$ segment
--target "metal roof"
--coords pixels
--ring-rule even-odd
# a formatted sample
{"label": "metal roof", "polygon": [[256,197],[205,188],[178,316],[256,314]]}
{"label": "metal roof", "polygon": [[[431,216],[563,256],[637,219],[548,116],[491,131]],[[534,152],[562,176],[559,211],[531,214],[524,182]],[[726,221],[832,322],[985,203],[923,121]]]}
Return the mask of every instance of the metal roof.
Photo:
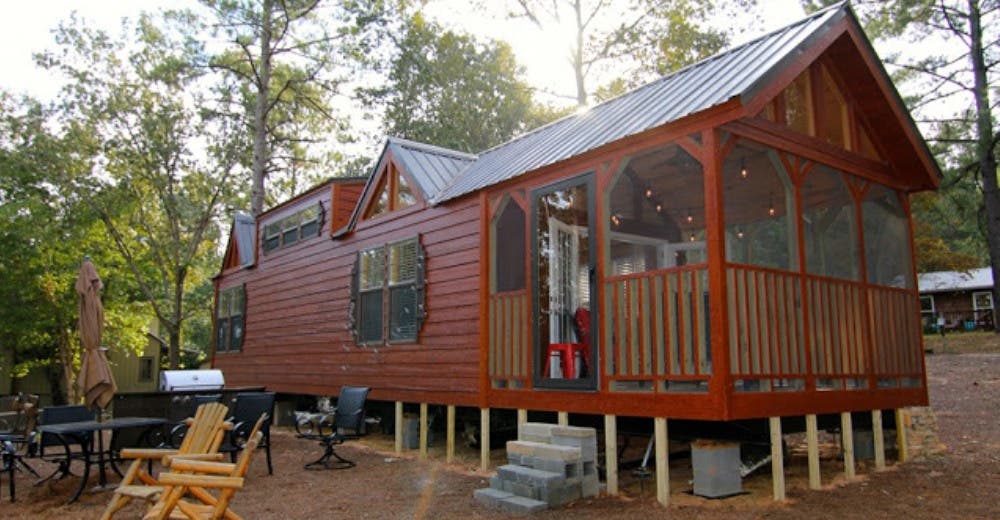
{"label": "metal roof", "polygon": [[248,215],[240,214],[236,214],[234,218],[234,232],[239,258],[240,266],[245,267],[253,264],[254,260],[254,252],[256,227],[254,218]]}
{"label": "metal roof", "polygon": [[429,200],[434,205],[516,177],[539,168],[567,159],[612,142],[665,124],[721,104],[737,96],[748,98],[789,60],[793,59],[827,28],[840,20],[851,11],[845,2],[819,11],[795,23],[725,52],[684,68],[672,74],[577,114],[563,118],[484,152],[448,186]]}
{"label": "metal roof", "polygon": [[419,186],[427,199],[433,198],[454,181],[457,175],[477,159],[477,156],[443,148],[394,137],[389,137],[387,143],[387,147],[400,164]]}
{"label": "metal roof", "polygon": [[979,289],[988,289],[993,287],[992,272],[990,266],[963,271],[943,271],[918,274],[917,280],[919,293],[929,293],[953,291],[961,291]]}

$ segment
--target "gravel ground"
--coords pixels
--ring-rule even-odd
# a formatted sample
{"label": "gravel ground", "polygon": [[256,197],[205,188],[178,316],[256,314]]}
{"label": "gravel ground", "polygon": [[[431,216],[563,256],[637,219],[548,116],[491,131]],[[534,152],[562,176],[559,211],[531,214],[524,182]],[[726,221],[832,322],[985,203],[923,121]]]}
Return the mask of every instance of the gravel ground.
{"label": "gravel ground", "polygon": [[[1000,354],[928,355],[928,381],[944,452],[924,461],[891,466],[887,472],[874,473],[869,464],[860,464],[857,478],[847,483],[841,475],[842,467],[834,456],[822,462],[824,490],[808,491],[805,460],[793,455],[786,468],[788,502],[777,504],[770,499],[770,471],[760,471],[743,481],[746,494],[723,500],[706,500],[689,495],[690,463],[686,458],[671,465],[671,506],[665,509],[656,504],[651,482],[640,483],[623,474],[623,497],[581,500],[566,507],[534,515],[540,519],[569,517],[585,519],[665,517],[683,519],[801,518],[818,519],[906,518],[910,520],[949,518],[999,518],[1000,510],[995,498],[1000,490],[1000,421],[995,411],[1000,399]],[[457,464],[444,465],[441,448],[431,448],[429,461],[408,454],[400,458],[392,454],[390,437],[370,436],[364,442],[345,445],[338,451],[359,463],[356,468],[344,471],[304,471],[301,466],[322,452],[316,444],[295,438],[290,431],[276,430],[273,435],[276,475],[268,476],[262,455],[253,460],[247,489],[238,493],[232,507],[247,519],[352,518],[370,519],[427,518],[466,518],[499,519],[507,516],[480,508],[471,497],[474,489],[486,487],[488,475],[476,471],[477,451],[460,451]],[[0,518],[74,519],[97,518],[108,501],[109,492],[87,494],[76,504],[63,503],[78,482],[71,478],[33,488],[27,475],[18,475],[18,502],[8,503],[6,492],[0,505]],[[141,507],[132,505],[117,516],[131,519],[141,515]]]}

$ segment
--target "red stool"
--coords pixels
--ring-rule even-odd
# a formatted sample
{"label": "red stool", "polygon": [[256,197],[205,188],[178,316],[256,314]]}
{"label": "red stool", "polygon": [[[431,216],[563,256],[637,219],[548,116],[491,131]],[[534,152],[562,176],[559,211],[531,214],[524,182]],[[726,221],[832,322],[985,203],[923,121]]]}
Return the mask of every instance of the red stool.
{"label": "red stool", "polygon": [[[556,343],[548,345],[544,377],[548,378],[559,379],[563,378],[572,379],[583,377],[583,373],[578,373],[576,360],[578,356],[581,360],[581,364],[582,372],[589,373],[589,368],[588,349],[584,344],[576,343]],[[558,366],[558,374],[553,369]]]}

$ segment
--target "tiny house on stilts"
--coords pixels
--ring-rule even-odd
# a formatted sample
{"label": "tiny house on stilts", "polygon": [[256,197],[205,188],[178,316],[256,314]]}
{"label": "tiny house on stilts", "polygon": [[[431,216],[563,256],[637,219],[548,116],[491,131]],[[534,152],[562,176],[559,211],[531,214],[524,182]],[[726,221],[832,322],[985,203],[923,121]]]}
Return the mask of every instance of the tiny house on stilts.
{"label": "tiny house on stilts", "polygon": [[667,419],[717,424],[767,419],[780,441],[780,418],[803,418],[812,440],[819,415],[840,414],[846,432],[859,412],[869,413],[880,445],[882,411],[927,404],[918,297],[915,287],[909,193],[937,188],[941,173],[848,5],[840,4],[597,106],[555,122],[475,156],[390,137],[368,179],[333,180],[260,216],[255,222],[237,221],[218,283],[213,363],[235,385],[261,385],[285,393],[332,395],[343,385],[372,386],[371,399],[395,402],[398,420],[405,402],[448,406],[450,428],[456,406],[481,409],[483,437],[488,437],[490,408],[528,410],[603,415],[610,444],[620,416],[653,418],[657,435],[666,438]]}

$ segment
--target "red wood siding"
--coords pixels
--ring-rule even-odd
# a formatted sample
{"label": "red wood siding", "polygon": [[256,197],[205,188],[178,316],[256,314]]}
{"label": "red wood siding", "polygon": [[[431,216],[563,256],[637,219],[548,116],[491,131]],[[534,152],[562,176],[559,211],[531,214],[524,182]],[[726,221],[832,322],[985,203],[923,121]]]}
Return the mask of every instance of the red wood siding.
{"label": "red wood siding", "polygon": [[[263,255],[256,269],[230,274],[220,279],[220,288],[246,282],[247,307],[246,336],[242,352],[217,354],[213,365],[223,370],[228,385],[263,385],[274,391],[323,395],[336,394],[342,385],[371,385],[373,399],[476,405],[478,379],[479,285],[479,200],[471,197],[437,207],[416,211],[404,211],[360,224],[359,231],[339,240],[331,240],[326,234]],[[358,250],[419,234],[427,256],[426,318],[417,343],[356,347],[347,328],[351,270]],[[313,197],[298,201],[303,204],[316,202]],[[328,198],[333,190],[323,191]]]}

